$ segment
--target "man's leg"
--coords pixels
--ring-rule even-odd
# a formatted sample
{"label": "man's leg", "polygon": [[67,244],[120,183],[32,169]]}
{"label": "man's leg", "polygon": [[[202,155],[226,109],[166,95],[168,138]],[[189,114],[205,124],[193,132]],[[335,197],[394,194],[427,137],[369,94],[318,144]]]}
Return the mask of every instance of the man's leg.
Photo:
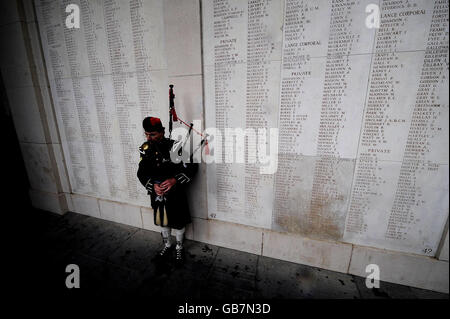
{"label": "man's leg", "polygon": [[160,227],[162,237],[163,241],[163,248],[158,252],[157,257],[164,257],[168,256],[170,252],[172,247],[171,242],[171,236],[170,238],[171,232],[171,228],[167,227]]}
{"label": "man's leg", "polygon": [[183,241],[184,239],[185,227],[181,228],[183,229],[174,229],[176,238],[176,262],[178,263],[182,263],[184,260]]}

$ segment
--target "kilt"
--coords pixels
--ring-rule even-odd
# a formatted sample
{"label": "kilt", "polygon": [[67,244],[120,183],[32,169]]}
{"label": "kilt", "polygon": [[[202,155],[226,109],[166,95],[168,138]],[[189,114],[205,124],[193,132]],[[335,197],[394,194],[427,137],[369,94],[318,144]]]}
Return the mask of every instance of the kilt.
{"label": "kilt", "polygon": [[154,191],[150,197],[151,199],[151,205],[154,212],[154,224],[158,226],[171,227],[169,228],[181,229],[191,222],[191,220],[188,202],[185,191],[185,186],[175,184],[165,196],[165,200],[161,201],[156,201],[156,195]]}

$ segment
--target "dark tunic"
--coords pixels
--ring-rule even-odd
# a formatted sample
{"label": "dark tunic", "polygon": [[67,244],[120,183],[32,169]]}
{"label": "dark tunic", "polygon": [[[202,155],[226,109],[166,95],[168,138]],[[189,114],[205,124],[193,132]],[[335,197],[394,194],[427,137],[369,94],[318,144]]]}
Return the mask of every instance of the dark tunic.
{"label": "dark tunic", "polygon": [[[163,138],[162,142],[156,143],[145,142],[140,148],[140,160],[137,175],[142,185],[147,188],[149,194],[151,199],[151,205],[154,211],[154,221],[155,225],[181,229],[187,224],[191,222],[190,213],[185,192],[185,188],[190,182],[197,171],[198,165],[194,163],[172,162],[170,154],[175,141],[167,138]],[[156,201],[157,196],[154,190],[154,184],[158,184],[172,177],[178,181],[175,184],[165,195],[163,201]]]}

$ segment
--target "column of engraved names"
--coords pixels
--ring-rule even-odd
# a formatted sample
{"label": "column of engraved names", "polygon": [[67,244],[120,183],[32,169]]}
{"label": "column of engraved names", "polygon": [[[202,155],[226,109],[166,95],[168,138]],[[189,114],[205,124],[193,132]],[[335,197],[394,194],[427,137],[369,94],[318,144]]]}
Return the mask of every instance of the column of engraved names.
{"label": "column of engraved names", "polygon": [[[69,64],[75,104],[77,112],[81,133],[82,142],[81,146],[83,147],[87,165],[89,182],[89,194],[98,195],[99,191],[99,179],[95,165],[96,161],[95,154],[98,152],[94,144],[96,140],[94,129],[91,125],[91,108],[88,104],[85,94],[82,89],[81,84],[82,79],[79,71],[83,62],[79,53],[83,46],[82,39],[79,34],[72,29],[67,28],[63,28],[65,43]],[[66,6],[71,2],[67,1],[63,1],[60,7],[61,13],[61,18],[64,24],[66,15],[65,10]]]}
{"label": "column of engraved names", "polygon": [[88,0],[81,0],[80,4],[82,15],[82,20],[90,73],[90,76],[98,122],[101,143],[104,156],[105,167],[108,183],[109,195],[113,197],[117,197],[119,192],[119,184],[116,180],[120,173],[120,167],[114,161],[115,148],[113,143],[111,143],[111,136],[113,136],[112,128],[112,124],[114,120],[114,114],[113,107],[106,105],[105,100],[105,94],[109,94],[105,90],[104,82],[105,80],[105,62],[99,53],[97,48],[106,44],[100,42],[100,33],[105,33],[104,26],[100,25],[93,15],[101,6],[92,7],[96,4],[90,4]]}
{"label": "column of engraved names", "polygon": [[152,66],[151,67],[150,55],[144,44],[144,37],[146,33],[144,30],[147,17],[144,16],[141,12],[143,8],[143,4],[142,0],[130,0],[130,10],[132,31],[137,78],[138,88],[138,93],[140,105],[141,117],[144,118],[152,114],[156,114],[156,110],[152,108],[154,96],[154,91],[151,77],[149,72]]}
{"label": "column of engraved names", "polygon": [[410,126],[393,205],[390,212],[385,238],[400,240],[406,239],[409,229],[416,221],[414,210],[422,207],[422,211],[426,211],[426,200],[423,196],[422,189],[423,185],[417,184],[417,175],[422,174],[427,174],[438,171],[439,163],[426,158],[426,154],[432,151],[429,143],[441,133],[443,128],[436,124],[436,120],[448,105],[443,105],[443,99],[439,95],[445,93],[436,91],[436,87],[443,82],[448,75],[448,1],[436,0],[434,7],[420,79]]}
{"label": "column of engraved names", "polygon": [[408,1],[382,1],[380,27],[377,31],[368,90],[363,125],[361,134],[359,150],[346,225],[346,232],[360,235],[368,232],[370,226],[366,222],[365,216],[370,213],[371,209],[383,194],[381,193],[387,181],[380,174],[382,169],[379,157],[392,152],[385,130],[388,126],[404,125],[406,118],[402,115],[390,116],[392,104],[396,99],[398,91],[402,88],[403,83],[399,80],[395,80],[393,76],[402,66],[397,47],[409,37],[414,35],[407,33],[406,16],[398,13],[405,10]]}
{"label": "column of engraved names", "polygon": [[[267,8],[270,2],[266,0],[250,0],[248,3],[248,24],[247,47],[247,75],[246,98],[246,128],[253,129],[256,134],[259,129],[268,127],[265,113],[262,108],[268,101],[268,94],[267,79],[268,81],[270,59],[269,55],[273,49],[273,44],[268,38],[268,26],[264,19],[268,13]],[[258,165],[249,163],[248,154],[251,150],[256,154],[256,144],[251,145],[248,142],[246,146],[245,183],[245,214],[254,219],[256,215],[262,209],[258,203],[258,188],[262,180],[270,178],[264,175],[260,175]]]}
{"label": "column of engraved names", "polygon": [[124,4],[119,1],[109,0],[105,0],[104,5],[104,23],[106,27],[107,41],[109,51],[109,55],[112,72],[112,77],[114,92],[114,97],[120,132],[120,140],[122,148],[123,158],[127,183],[128,197],[134,199],[137,197],[138,191],[135,172],[132,166],[127,164],[135,162],[136,155],[136,146],[138,142],[133,140],[131,129],[134,125],[130,124],[130,113],[137,108],[136,103],[129,100],[125,87],[127,83],[128,74],[126,72],[126,67],[129,63],[122,57],[125,55],[124,48],[124,44],[125,39],[122,39],[120,29],[128,25],[118,19],[118,11],[123,10],[120,6]]}
{"label": "column of engraved names", "polygon": [[65,53],[58,37],[64,26],[64,22],[60,17],[60,5],[57,1],[49,2],[40,2],[40,10],[48,47],[50,63],[50,67],[55,87],[56,102],[59,109],[67,144],[74,180],[72,186],[75,189],[85,188],[87,185],[83,172],[86,168],[81,157],[81,153],[77,151],[75,144],[71,143],[77,139],[76,133],[79,127],[78,121],[73,121],[77,116],[76,111],[72,104],[72,92],[64,86],[65,82],[63,78],[64,74],[63,55]]}
{"label": "column of engraved names", "polygon": [[[242,12],[232,8],[228,0],[215,0],[213,5],[214,23],[214,39],[218,40],[214,46],[214,86],[215,108],[215,118],[216,128],[222,132],[225,132],[225,128],[232,127],[232,120],[228,115],[232,110],[233,106],[230,102],[230,95],[235,84],[232,83],[232,78],[233,72],[236,68],[238,52],[236,45],[237,39],[229,35],[234,19],[242,16]],[[222,212],[231,212],[233,209],[233,203],[237,203],[236,190],[234,186],[235,181],[232,175],[232,164],[224,163],[225,159],[224,151],[222,153],[222,163],[217,163],[216,168],[217,198],[217,211]]]}
{"label": "column of engraved names", "polygon": [[307,2],[301,1],[287,0],[284,18],[284,34],[282,64],[282,70],[285,71],[281,79],[279,126],[279,145],[278,168],[275,178],[275,202],[273,218],[273,224],[278,225],[287,230],[293,231],[300,222],[298,215],[293,217],[289,204],[292,198],[291,191],[292,187],[300,181],[300,177],[295,175],[295,167],[301,158],[296,149],[297,142],[296,137],[304,132],[304,122],[308,119],[308,115],[303,111],[304,103],[302,96],[305,92],[305,81],[311,77],[311,63],[309,55],[303,52],[305,48],[316,45],[320,41],[314,41],[302,44],[302,35],[312,12],[319,10],[318,6],[309,6]]}
{"label": "column of engraved names", "polygon": [[337,150],[338,137],[345,125],[346,108],[342,101],[347,92],[347,84],[352,66],[350,56],[353,51],[353,47],[359,40],[358,30],[352,27],[352,16],[359,7],[355,7],[356,1],[331,1],[331,15],[329,27],[329,34],[322,99],[317,147],[317,159],[314,170],[310,210],[307,220],[307,228],[314,232],[326,229],[327,234],[335,238],[341,238],[343,229],[339,225],[340,221],[336,221],[335,211],[329,208],[336,203],[344,201],[343,191],[338,188],[342,186],[336,183],[336,177],[338,173],[338,166],[341,161],[341,154]]}

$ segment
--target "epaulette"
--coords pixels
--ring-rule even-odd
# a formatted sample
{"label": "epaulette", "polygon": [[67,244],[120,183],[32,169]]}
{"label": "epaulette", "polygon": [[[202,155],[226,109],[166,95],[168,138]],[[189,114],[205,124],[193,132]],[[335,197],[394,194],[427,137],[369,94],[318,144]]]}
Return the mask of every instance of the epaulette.
{"label": "epaulette", "polygon": [[145,155],[146,151],[149,147],[149,146],[148,142],[144,142],[139,148],[140,153]]}

